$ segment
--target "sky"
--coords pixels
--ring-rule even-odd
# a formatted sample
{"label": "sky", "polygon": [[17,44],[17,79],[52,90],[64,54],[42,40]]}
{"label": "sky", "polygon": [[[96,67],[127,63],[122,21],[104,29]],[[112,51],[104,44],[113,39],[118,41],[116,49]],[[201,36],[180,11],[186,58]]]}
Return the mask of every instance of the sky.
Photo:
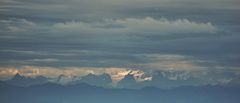
{"label": "sky", "polygon": [[[89,73],[101,73],[106,72],[113,75],[132,70],[139,70],[149,75],[153,74],[158,71],[176,71],[189,73],[189,75],[201,78],[202,82],[210,81],[215,82],[219,81],[226,82],[238,77],[240,77],[240,50],[239,46],[240,42],[240,14],[240,0],[146,0],[50,0],[0,0],[0,79],[5,79],[10,77],[17,73],[28,75],[37,75],[56,76],[61,74],[70,75],[81,75]],[[210,80],[205,79],[210,78]]]}

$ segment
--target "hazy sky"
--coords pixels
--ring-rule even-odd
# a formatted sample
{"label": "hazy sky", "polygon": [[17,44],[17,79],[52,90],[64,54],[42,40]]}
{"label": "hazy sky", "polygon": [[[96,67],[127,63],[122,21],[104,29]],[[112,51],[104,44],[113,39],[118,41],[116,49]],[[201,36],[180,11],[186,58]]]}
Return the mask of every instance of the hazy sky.
{"label": "hazy sky", "polygon": [[143,71],[149,72],[161,70],[164,71],[172,70],[179,71],[187,71],[194,72],[192,75],[197,75],[195,72],[204,71],[210,76],[224,79],[231,79],[240,76],[240,33],[240,14],[240,0],[143,0],[0,0],[0,76],[4,77],[9,74],[16,73],[13,71],[29,66],[32,68],[42,69],[40,67],[57,70],[73,67],[80,69],[87,69],[87,67],[96,68],[112,68],[139,69]]}

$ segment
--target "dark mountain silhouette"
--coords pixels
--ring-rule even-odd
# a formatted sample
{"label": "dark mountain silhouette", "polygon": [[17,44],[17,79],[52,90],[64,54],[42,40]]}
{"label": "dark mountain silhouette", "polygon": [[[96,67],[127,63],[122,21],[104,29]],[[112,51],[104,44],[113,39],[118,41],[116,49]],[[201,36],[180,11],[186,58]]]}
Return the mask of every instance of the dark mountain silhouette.
{"label": "dark mountain silhouette", "polygon": [[56,81],[55,82],[59,84],[63,84],[66,85],[74,81],[74,78],[71,78],[63,74],[62,74],[58,76]]}
{"label": "dark mountain silhouette", "polygon": [[12,79],[5,81],[8,85],[9,84],[19,86],[28,86],[40,84],[43,84],[48,82],[48,78],[42,76],[38,76],[34,78],[30,77],[21,76],[21,75],[17,73]]}
{"label": "dark mountain silhouette", "polygon": [[124,88],[137,88],[138,87],[137,84],[136,79],[135,81],[134,75],[133,75],[129,73],[128,75],[127,73],[126,77],[125,75],[123,79],[119,81],[117,85],[119,86],[117,87]]}
{"label": "dark mountain silhouette", "polygon": [[56,81],[58,84],[64,76],[62,73],[61,75],[59,75]]}

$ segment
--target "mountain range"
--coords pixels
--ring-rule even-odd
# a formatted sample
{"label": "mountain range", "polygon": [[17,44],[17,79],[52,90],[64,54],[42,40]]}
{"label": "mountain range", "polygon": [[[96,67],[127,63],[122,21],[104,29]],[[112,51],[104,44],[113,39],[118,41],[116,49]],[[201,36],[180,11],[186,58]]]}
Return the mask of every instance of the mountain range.
{"label": "mountain range", "polygon": [[[181,79],[178,81],[170,80],[172,81],[167,81],[168,79],[161,77],[162,75],[156,74],[152,81],[137,82],[133,74],[129,73],[122,79],[118,82],[118,87],[114,88],[110,87],[112,80],[109,74],[105,74],[99,75],[89,74],[80,78],[76,78],[67,84],[62,84],[67,77],[61,74],[57,79],[48,78],[41,76],[33,77],[27,77],[17,74],[11,79],[6,81],[0,81],[0,98],[1,102],[6,103],[79,103],[80,100],[83,103],[146,103],[238,103],[240,100],[240,89],[239,78],[235,78],[227,84],[223,85],[202,85],[196,86],[184,85],[172,88],[160,88],[153,85],[159,84],[157,85],[164,85],[164,83],[170,84],[175,82],[180,83],[185,81]],[[190,80],[195,78],[188,77]],[[154,86],[149,86],[150,83]]]}
{"label": "mountain range", "polygon": [[[73,85],[81,83],[86,83],[94,86],[98,86],[108,88],[124,88],[137,89],[142,88],[148,86],[152,86],[162,88],[173,88],[181,86],[186,86],[190,85],[195,84],[195,86],[203,85],[200,79],[192,76],[186,75],[186,73],[180,73],[176,72],[172,73],[166,72],[157,72],[153,75],[152,76],[151,80],[139,81],[136,80],[136,76],[132,73],[130,72],[126,75],[120,80],[115,84],[113,84],[113,81],[110,75],[106,73],[104,73],[100,75],[96,75],[91,73],[85,76],[79,77],[69,77],[64,75],[60,75],[56,78],[48,78],[43,76],[29,77],[24,76],[17,73],[17,74],[10,79],[3,82],[10,85],[19,86],[23,86],[23,87],[36,85],[48,83],[52,83],[64,85]],[[218,84],[221,85],[239,85],[240,83],[240,79],[238,78],[233,78],[228,83],[224,84]]]}

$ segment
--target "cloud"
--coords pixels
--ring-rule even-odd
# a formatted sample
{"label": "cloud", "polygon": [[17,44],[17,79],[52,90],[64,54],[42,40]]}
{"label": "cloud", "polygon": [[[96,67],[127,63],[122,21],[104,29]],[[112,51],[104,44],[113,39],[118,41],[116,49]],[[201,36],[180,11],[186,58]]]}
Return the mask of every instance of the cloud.
{"label": "cloud", "polygon": [[33,29],[37,24],[36,24],[33,22],[29,21],[25,19],[21,19],[11,18],[7,20],[0,20],[0,23],[3,25],[1,25],[5,31],[14,32],[16,33],[29,31]]}
{"label": "cloud", "polygon": [[211,24],[210,22],[206,23],[199,23],[185,19],[181,19],[173,20],[171,21],[165,18],[158,19],[154,19],[150,17],[145,17],[147,18],[135,18],[117,19],[115,20],[111,19],[107,19],[103,21],[98,21],[90,23],[79,21],[74,21],[59,23],[52,24],[53,26],[37,24],[31,21],[24,19],[17,19],[13,18],[8,20],[0,20],[0,23],[1,21],[3,27],[5,27],[6,31],[16,32],[31,31],[35,29],[39,29],[40,31],[43,27],[47,26],[49,29],[49,31],[77,31],[81,33],[82,32],[89,32],[98,33],[111,32],[115,33],[119,32],[128,33],[152,33],[161,35],[161,33],[205,33],[213,33],[217,31],[216,27]]}
{"label": "cloud", "polygon": [[206,61],[202,61],[192,57],[188,56],[172,54],[139,54],[138,56],[141,58],[143,58],[149,62],[147,63],[139,64],[146,68],[148,68],[152,70],[170,71],[188,71],[192,72],[199,71],[207,71],[207,67],[202,66],[197,64],[203,62],[208,62]]}
{"label": "cloud", "polygon": [[48,53],[44,52],[34,51],[24,50],[26,51],[22,50],[0,50],[0,52],[9,52],[7,53],[11,52],[9,53],[22,54],[20,55],[25,54],[39,55],[43,55]]}
{"label": "cloud", "polygon": [[[159,36],[177,38],[192,37],[195,35],[198,36],[202,36],[215,34],[219,30],[210,22],[204,23],[200,22],[196,22],[185,19],[167,20],[169,19],[163,18],[159,19],[155,19],[151,17],[147,17],[145,18],[134,18],[112,19],[106,19],[98,21],[87,22],[81,21],[71,21],[61,22],[45,23],[35,22],[25,19],[18,19],[14,18],[5,20],[0,20],[2,24],[1,32],[2,32],[1,38],[14,38],[16,39],[27,38],[30,40],[37,40],[40,38],[44,38],[45,41],[51,42],[54,37],[55,40],[64,41],[70,40],[73,41],[83,41],[87,39],[95,42],[108,39],[111,40],[119,40],[134,39],[133,36],[142,37],[147,36]],[[129,36],[132,36],[130,39]]]}
{"label": "cloud", "polygon": [[30,60],[28,61],[39,62],[55,62],[59,60],[57,59],[51,58],[47,58],[45,59],[36,59]]}
{"label": "cloud", "polygon": [[[85,43],[89,41],[96,42],[97,44],[106,42],[107,41],[112,41],[118,43],[115,41],[120,41],[132,40],[134,41],[139,38],[146,37],[157,36],[169,38],[180,38],[191,37],[198,36],[196,37],[206,36],[214,34],[214,36],[219,29],[210,22],[197,22],[184,19],[169,20],[165,18],[155,19],[151,17],[146,17],[144,18],[134,18],[112,19],[107,19],[88,22],[82,21],[67,21],[47,23],[45,22],[36,22],[25,19],[19,19],[13,18],[5,20],[0,21],[2,23],[0,26],[2,25],[0,38],[7,39],[12,38],[21,40],[22,39],[33,40],[29,42],[41,41],[40,42],[44,41],[49,42],[60,42],[64,41],[73,42]],[[41,40],[39,38],[45,38]]]}
{"label": "cloud", "polygon": [[[114,67],[133,67],[137,64],[147,64],[153,66],[150,68],[156,68],[161,66],[162,64],[167,65],[168,62],[156,60],[155,61],[144,58],[139,58],[134,54],[153,54],[164,55],[168,54],[173,55],[193,57],[202,62],[193,63],[194,65],[188,59],[188,63],[179,63],[184,60],[181,59],[175,62],[184,69],[187,66],[194,68],[201,68],[207,66],[213,68],[216,66],[222,66],[228,68],[231,66],[240,66],[236,61],[240,58],[237,56],[239,49],[237,47],[239,36],[228,34],[230,35],[222,35],[218,32],[218,28],[209,22],[198,22],[185,19],[177,19],[175,20],[163,18],[159,19],[155,19],[151,17],[144,18],[134,18],[112,19],[108,19],[97,21],[88,22],[84,21],[62,21],[46,23],[47,22],[40,22],[24,19],[14,19],[0,20],[4,25],[1,32],[5,32],[0,37],[5,36],[11,36],[15,38],[14,40],[5,38],[1,39],[1,44],[4,49],[0,50],[0,52],[6,54],[6,55],[1,56],[1,60],[0,64],[6,66],[26,65],[45,66],[85,66]],[[24,30],[24,32],[14,32],[8,29],[4,30],[9,26],[14,27]],[[63,51],[71,49],[74,50],[83,51],[81,52]],[[56,59],[51,62],[42,62],[48,60],[49,58]],[[161,67],[164,68],[171,68],[169,67]],[[21,39],[23,38],[29,38],[27,39]]]}
{"label": "cloud", "polygon": [[9,68],[2,68],[1,66],[0,71],[0,76],[1,80],[9,79],[10,78],[14,75],[18,73],[18,70],[16,68],[12,68],[8,67]]}
{"label": "cloud", "polygon": [[98,22],[88,23],[72,21],[71,22],[59,23],[54,24],[53,27],[57,29],[53,29],[55,30],[66,31],[74,31],[92,33],[99,34],[108,33],[112,33],[112,35],[121,33],[126,34],[136,34],[149,35],[153,34],[158,35],[163,35],[181,33],[214,33],[217,31],[216,27],[211,24],[210,22],[206,23],[199,23],[185,19],[180,19],[171,21],[167,19],[163,18],[159,19],[155,19],[150,17],[145,17],[147,18],[134,18],[118,19],[114,20],[110,19],[109,20],[105,20],[102,22]]}

